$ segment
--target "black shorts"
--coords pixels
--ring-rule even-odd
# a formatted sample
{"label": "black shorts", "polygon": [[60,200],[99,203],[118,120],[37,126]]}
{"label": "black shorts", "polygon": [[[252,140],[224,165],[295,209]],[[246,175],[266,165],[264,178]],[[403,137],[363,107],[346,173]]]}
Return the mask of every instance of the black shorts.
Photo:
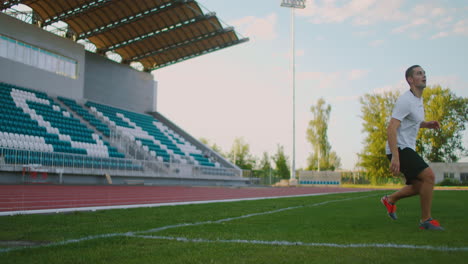
{"label": "black shorts", "polygon": [[[428,168],[429,166],[413,149],[409,148],[404,148],[402,151],[399,147],[400,170],[404,175],[406,179],[406,184],[411,185],[412,183],[424,169]],[[386,156],[391,162],[392,155],[390,154]]]}

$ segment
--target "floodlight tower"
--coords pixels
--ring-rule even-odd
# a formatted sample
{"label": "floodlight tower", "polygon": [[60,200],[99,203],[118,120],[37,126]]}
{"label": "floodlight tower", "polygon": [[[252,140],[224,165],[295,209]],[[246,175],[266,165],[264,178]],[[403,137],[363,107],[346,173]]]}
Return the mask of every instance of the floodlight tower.
{"label": "floodlight tower", "polygon": [[295,127],[296,123],[295,116],[295,44],[294,40],[295,36],[294,31],[294,12],[296,8],[305,9],[305,0],[282,0],[281,6],[286,7],[291,9],[291,50],[292,48],[291,57],[291,63],[292,81],[291,81],[293,96],[292,100],[293,108],[293,138],[292,169],[290,182],[295,185],[296,181],[296,170],[295,166],[296,158],[296,151],[295,146],[296,148]]}

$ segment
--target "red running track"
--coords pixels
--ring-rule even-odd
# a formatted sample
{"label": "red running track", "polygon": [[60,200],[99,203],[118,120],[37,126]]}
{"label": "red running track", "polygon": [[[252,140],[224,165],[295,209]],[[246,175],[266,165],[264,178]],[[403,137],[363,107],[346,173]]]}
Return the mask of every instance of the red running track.
{"label": "red running track", "polygon": [[284,188],[252,188],[202,187],[168,186],[73,186],[51,185],[0,185],[0,212],[25,211],[33,210],[56,209],[90,207],[116,206],[173,203],[184,202],[195,202],[219,200],[240,199],[308,195],[327,193],[352,192],[368,190],[355,188],[350,189],[338,187],[306,187]]}

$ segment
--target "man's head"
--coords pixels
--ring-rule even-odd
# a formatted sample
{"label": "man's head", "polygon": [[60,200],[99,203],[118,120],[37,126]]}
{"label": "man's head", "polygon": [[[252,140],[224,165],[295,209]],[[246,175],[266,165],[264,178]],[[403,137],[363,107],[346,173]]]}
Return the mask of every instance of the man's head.
{"label": "man's head", "polygon": [[424,89],[426,86],[426,76],[425,72],[420,65],[413,65],[406,70],[405,75],[407,81],[410,86],[413,86],[419,89]]}

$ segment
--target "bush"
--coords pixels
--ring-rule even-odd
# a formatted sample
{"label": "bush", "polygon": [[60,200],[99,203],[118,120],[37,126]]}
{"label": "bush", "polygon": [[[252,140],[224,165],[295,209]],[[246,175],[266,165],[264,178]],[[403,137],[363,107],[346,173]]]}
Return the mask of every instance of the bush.
{"label": "bush", "polygon": [[459,180],[450,178],[445,178],[444,180],[437,184],[437,185],[442,186],[459,186],[463,185]]}

